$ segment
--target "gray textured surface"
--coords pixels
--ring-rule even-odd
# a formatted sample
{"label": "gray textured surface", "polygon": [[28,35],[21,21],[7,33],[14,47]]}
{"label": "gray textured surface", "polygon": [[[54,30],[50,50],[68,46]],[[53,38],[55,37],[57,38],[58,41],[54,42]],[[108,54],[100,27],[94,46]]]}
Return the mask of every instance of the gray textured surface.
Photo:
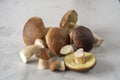
{"label": "gray textured surface", "polygon": [[[120,36],[119,38],[120,32],[120,5],[119,0],[0,0],[0,80],[52,80],[120,80],[120,75],[119,77],[120,71]],[[68,9],[75,9],[79,14],[79,19],[78,24],[87,26],[99,35],[104,39],[104,42],[102,46],[98,48],[94,48],[91,52],[92,52],[96,55],[97,59],[97,64],[94,69],[87,73],[79,73],[71,71],[63,72],[52,72],[49,70],[38,70],[37,66],[37,62],[34,58],[30,60],[32,61],[27,64],[23,64],[19,56],[19,52],[24,46],[23,40],[22,37],[22,33],[23,27],[27,20],[32,16],[38,16],[42,17],[44,22],[46,26],[58,26],[62,16]]]}

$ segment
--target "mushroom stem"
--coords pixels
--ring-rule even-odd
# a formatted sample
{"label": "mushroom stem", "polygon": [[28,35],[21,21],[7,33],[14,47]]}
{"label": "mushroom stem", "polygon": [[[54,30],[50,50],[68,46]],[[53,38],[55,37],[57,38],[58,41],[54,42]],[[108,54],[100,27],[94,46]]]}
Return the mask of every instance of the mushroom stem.
{"label": "mushroom stem", "polygon": [[72,45],[65,45],[65,46],[61,48],[60,52],[62,55],[66,55],[75,51],[75,47],[74,44],[70,44]]}
{"label": "mushroom stem", "polygon": [[53,71],[57,71],[55,70],[60,71],[65,71],[65,65],[64,61],[59,60],[57,59],[53,59],[50,64],[50,70]]}
{"label": "mushroom stem", "polygon": [[48,60],[44,60],[40,58],[39,61],[38,68],[41,69],[48,69],[49,65],[49,61]]}
{"label": "mushroom stem", "polygon": [[75,63],[78,64],[84,64],[85,62],[85,53],[84,53],[82,48],[78,49],[75,53],[74,51],[75,59]]}
{"label": "mushroom stem", "polygon": [[37,52],[40,47],[36,45],[32,45],[28,46],[21,50],[23,51],[20,51],[20,57],[24,63],[28,63],[27,62],[32,55]]}
{"label": "mushroom stem", "polygon": [[92,33],[94,37],[95,42],[94,43],[95,48],[96,47],[100,46],[103,42],[103,39],[99,37],[96,33],[92,32]]}
{"label": "mushroom stem", "polygon": [[44,40],[40,39],[36,39],[34,44],[37,45],[41,46],[41,48],[45,48],[46,46],[46,44]]}
{"label": "mushroom stem", "polygon": [[60,65],[58,69],[60,71],[65,71],[65,65],[63,60],[62,62],[61,60]]}

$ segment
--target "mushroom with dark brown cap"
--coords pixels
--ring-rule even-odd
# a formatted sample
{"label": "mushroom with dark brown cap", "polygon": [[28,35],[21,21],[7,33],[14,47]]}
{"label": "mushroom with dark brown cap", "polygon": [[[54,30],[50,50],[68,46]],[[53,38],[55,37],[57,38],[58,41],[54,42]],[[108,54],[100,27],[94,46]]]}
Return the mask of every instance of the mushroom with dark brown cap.
{"label": "mushroom with dark brown cap", "polygon": [[[73,37],[72,36],[73,32],[72,32],[75,27],[78,27],[78,25],[76,25],[76,23],[78,19],[78,13],[74,10],[70,10],[66,12],[62,18],[62,19],[60,23],[60,27],[66,29],[68,32],[69,30],[70,42],[71,43],[73,43],[72,39]],[[93,32],[92,33],[94,37],[94,46],[98,46],[97,47],[101,45],[103,41],[103,39],[101,38]]]}
{"label": "mushroom with dark brown cap", "polygon": [[73,31],[73,42],[77,48],[83,48],[85,52],[86,50],[87,52],[91,50],[93,48],[94,42],[94,38],[91,31],[89,31],[91,30],[83,26],[78,26],[80,27],[76,27]]}
{"label": "mushroom with dark brown cap", "polygon": [[49,67],[49,63],[50,55],[49,56],[50,50],[46,48],[40,48],[36,54],[35,54],[38,59],[39,59],[38,68],[41,69],[47,69]]}

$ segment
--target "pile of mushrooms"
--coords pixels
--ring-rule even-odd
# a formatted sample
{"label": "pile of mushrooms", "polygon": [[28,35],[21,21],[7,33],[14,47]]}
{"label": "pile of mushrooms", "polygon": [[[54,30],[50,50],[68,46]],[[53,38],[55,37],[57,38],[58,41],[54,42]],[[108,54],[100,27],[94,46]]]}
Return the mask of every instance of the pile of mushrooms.
{"label": "pile of mushrooms", "polygon": [[[70,11],[66,12],[62,19],[60,23],[60,27],[49,27],[45,28],[45,26],[41,18],[39,17],[31,17],[27,22],[24,27],[23,32],[23,39],[26,46],[20,52],[20,56],[21,60],[25,63],[27,63],[34,54],[39,60],[38,65],[39,70],[40,69],[48,69],[48,68],[52,71],[65,71],[67,67],[67,69],[77,71],[88,71],[94,67],[96,63],[96,57],[91,53],[90,52],[94,46],[97,47],[101,45],[103,41],[103,39],[101,38],[93,32],[88,28],[84,26],[82,26],[76,25],[78,19],[78,15],[76,11],[74,10],[68,10]],[[59,57],[63,57],[63,61],[62,59],[59,59]]]}

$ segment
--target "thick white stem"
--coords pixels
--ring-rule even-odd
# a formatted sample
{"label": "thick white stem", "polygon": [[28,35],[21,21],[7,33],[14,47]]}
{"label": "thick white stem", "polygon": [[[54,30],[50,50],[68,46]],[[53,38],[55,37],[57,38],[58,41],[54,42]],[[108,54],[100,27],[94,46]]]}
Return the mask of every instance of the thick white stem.
{"label": "thick white stem", "polygon": [[79,49],[74,53],[75,57],[75,63],[78,64],[84,64],[85,62],[85,52],[84,54],[83,49]]}
{"label": "thick white stem", "polygon": [[65,66],[64,61],[61,61],[60,63],[60,67],[57,69],[60,71],[65,71]]}
{"label": "thick white stem", "polygon": [[42,48],[45,48],[46,46],[45,42],[41,39],[36,39],[34,44],[37,45],[38,45]]}
{"label": "thick white stem", "polygon": [[32,55],[37,52],[40,47],[36,45],[31,45],[29,46],[28,46],[21,50],[23,51],[20,51],[20,56],[21,60],[25,63],[27,63],[27,62]]}
{"label": "thick white stem", "polygon": [[39,59],[38,68],[41,69],[48,69],[49,67],[49,61],[47,60]]}
{"label": "thick white stem", "polygon": [[95,48],[96,47],[100,46],[103,42],[103,39],[99,37],[96,33],[92,32],[92,33],[94,37],[95,42],[94,43]]}

